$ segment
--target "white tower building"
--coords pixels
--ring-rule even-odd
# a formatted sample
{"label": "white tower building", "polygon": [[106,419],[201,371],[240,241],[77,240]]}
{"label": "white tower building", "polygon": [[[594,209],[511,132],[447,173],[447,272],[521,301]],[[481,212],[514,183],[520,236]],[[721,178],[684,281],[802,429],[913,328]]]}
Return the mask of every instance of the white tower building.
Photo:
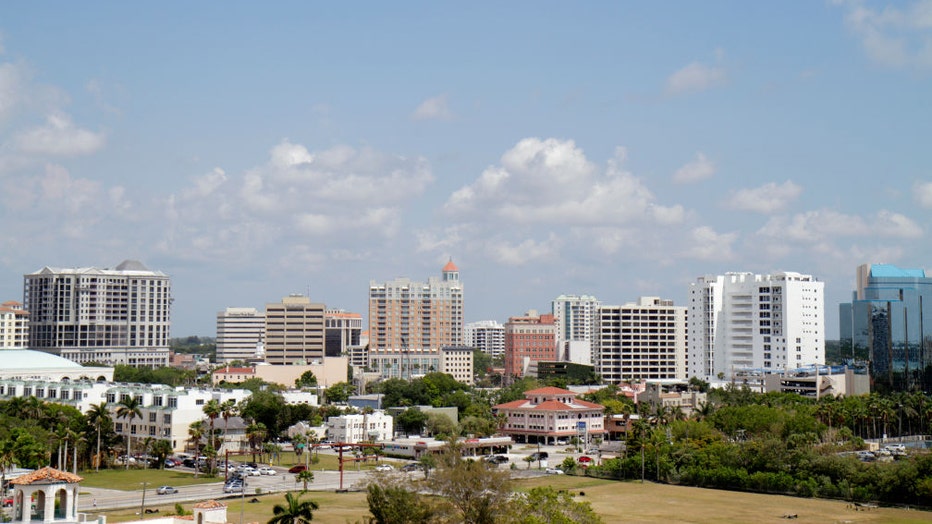
{"label": "white tower building", "polygon": [[[227,363],[237,360],[245,362],[260,359],[264,356],[265,322],[265,313],[254,308],[242,307],[231,307],[217,313],[216,335],[217,359],[218,363]],[[260,350],[264,355],[259,355]]]}
{"label": "white tower building", "polygon": [[552,301],[552,312],[556,329],[556,343],[558,356],[564,354],[568,348],[566,343],[583,341],[589,344],[590,350],[590,358],[594,357],[593,349],[595,336],[595,327],[598,309],[602,304],[596,297],[587,295],[566,295],[562,294]]}
{"label": "white tower building", "polygon": [[494,358],[504,356],[505,336],[505,329],[503,325],[493,320],[486,320],[468,323],[464,327],[464,332],[465,344],[470,347],[478,349]]}
{"label": "white tower building", "polygon": [[763,373],[800,367],[804,365],[824,363],[824,284],[811,276],[792,272],[780,272],[768,275],[757,275],[749,273],[729,273],[717,276],[707,275],[690,284],[688,319],[689,352],[687,374],[706,379],[721,375],[732,380],[738,372],[757,369]]}

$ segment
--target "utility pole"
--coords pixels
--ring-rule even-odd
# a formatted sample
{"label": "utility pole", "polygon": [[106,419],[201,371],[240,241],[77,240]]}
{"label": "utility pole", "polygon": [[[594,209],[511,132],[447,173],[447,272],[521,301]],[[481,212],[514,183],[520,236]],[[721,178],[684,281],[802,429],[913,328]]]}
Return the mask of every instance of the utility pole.
{"label": "utility pole", "polygon": [[142,482],[143,487],[141,503],[140,514],[140,519],[144,518],[145,503],[145,499],[147,482],[143,481],[145,482]]}

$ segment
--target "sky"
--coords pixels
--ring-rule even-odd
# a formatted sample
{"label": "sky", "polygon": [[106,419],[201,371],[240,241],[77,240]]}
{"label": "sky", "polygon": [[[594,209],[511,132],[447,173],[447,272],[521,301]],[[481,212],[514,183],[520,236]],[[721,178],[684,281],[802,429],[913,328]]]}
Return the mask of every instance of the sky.
{"label": "sky", "polygon": [[614,306],[657,295],[684,306],[690,282],[710,273],[796,271],[825,282],[826,337],[837,338],[837,303],[850,300],[857,265],[873,262],[928,269],[932,263],[932,1],[738,1],[699,2],[129,2],[3,2],[0,10],[0,300],[22,300],[23,275],[48,267],[113,267],[130,258],[172,277],[172,336],[214,336],[217,312],[227,307],[262,307],[292,293],[366,316],[369,281],[435,277],[452,257],[464,285],[466,321],[506,319],[533,309],[546,312],[559,294],[588,294]]}

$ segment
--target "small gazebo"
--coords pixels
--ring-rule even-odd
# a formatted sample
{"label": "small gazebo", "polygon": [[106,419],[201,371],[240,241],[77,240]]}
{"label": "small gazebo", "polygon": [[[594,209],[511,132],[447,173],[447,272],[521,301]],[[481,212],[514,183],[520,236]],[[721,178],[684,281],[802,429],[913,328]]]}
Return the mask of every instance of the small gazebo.
{"label": "small gazebo", "polygon": [[[10,482],[14,487],[12,523],[27,523],[35,521],[46,523],[73,523],[78,522],[77,510],[79,491],[79,483],[84,479],[76,475],[49,467],[44,467],[31,473],[18,477]],[[32,499],[35,494],[35,518],[33,520]]]}

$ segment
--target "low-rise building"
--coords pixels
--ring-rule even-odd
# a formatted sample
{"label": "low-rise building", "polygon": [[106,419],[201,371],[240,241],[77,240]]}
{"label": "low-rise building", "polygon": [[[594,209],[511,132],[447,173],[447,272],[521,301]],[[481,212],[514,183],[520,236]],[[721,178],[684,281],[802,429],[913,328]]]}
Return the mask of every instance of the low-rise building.
{"label": "low-rise building", "polygon": [[678,412],[688,418],[693,412],[707,402],[707,395],[690,386],[688,383],[680,381],[671,381],[667,382],[650,382],[646,383],[644,391],[638,394],[637,402],[647,402],[655,411],[658,406],[674,413]]}
{"label": "low-rise building", "polygon": [[577,399],[575,393],[565,389],[553,387],[545,387],[527,391],[523,394],[527,398],[493,406],[493,412],[498,415],[503,415],[505,422],[500,432],[511,437],[520,442],[539,442],[549,444],[554,443],[559,439],[577,437],[584,441],[594,436],[601,437],[604,432],[604,406]]}
{"label": "low-rise building", "polygon": [[382,441],[391,439],[393,435],[393,418],[381,411],[376,411],[372,413],[354,414],[347,414],[328,418],[326,423],[328,438],[335,442],[355,443],[362,441]]}
{"label": "low-rise building", "polygon": [[846,366],[811,366],[787,371],[783,373],[766,375],[763,379],[765,392],[777,391],[787,393],[795,393],[802,396],[817,399],[827,396],[837,397],[855,395],[861,395],[870,393],[870,378],[864,369],[861,373]]}

